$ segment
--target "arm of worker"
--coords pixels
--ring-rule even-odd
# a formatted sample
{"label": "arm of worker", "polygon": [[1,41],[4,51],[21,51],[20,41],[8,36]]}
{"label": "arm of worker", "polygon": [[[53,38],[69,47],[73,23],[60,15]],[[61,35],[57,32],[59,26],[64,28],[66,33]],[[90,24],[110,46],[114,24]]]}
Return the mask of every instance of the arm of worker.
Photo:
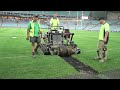
{"label": "arm of worker", "polygon": [[[60,26],[60,22],[58,18],[57,21],[57,26]],[[60,27],[57,28],[62,29]]]}
{"label": "arm of worker", "polygon": [[42,38],[42,30],[40,24],[40,18],[38,21],[39,26],[39,30],[40,38]]}
{"label": "arm of worker", "polygon": [[30,36],[29,33],[30,35],[30,31],[28,29],[27,31],[27,35],[26,40],[29,40],[29,36]]}
{"label": "arm of worker", "polygon": [[105,43],[107,41],[108,33],[110,32],[106,31],[108,32],[105,32],[105,36],[104,41]]}
{"label": "arm of worker", "polygon": [[50,21],[50,27],[51,27],[53,23],[52,18]]}
{"label": "arm of worker", "polygon": [[40,38],[42,38],[42,35],[43,33],[42,29],[40,29]]}
{"label": "arm of worker", "polygon": [[58,27],[60,24],[60,22],[58,18]]}
{"label": "arm of worker", "polygon": [[30,34],[31,25],[29,21],[28,25],[27,34],[26,40],[29,40]]}
{"label": "arm of worker", "polygon": [[109,31],[109,26],[108,24],[105,28],[105,33],[104,42],[106,42],[108,37]]}

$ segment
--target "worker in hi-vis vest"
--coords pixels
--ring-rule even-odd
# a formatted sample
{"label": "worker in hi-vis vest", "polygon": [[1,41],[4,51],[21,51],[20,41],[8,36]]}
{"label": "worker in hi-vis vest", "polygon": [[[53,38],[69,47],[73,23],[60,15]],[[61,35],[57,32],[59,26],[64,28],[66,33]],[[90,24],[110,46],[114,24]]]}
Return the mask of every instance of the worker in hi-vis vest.
{"label": "worker in hi-vis vest", "polygon": [[[41,43],[41,39],[40,35],[41,31],[40,26],[40,22],[38,22],[38,15],[36,15],[32,18],[34,19],[32,20],[28,23],[27,36],[26,40],[29,40],[30,39],[31,44],[32,42],[32,53],[33,57],[37,56],[35,55],[38,54],[37,48],[38,49]],[[35,46],[35,41],[37,44],[36,49]]]}
{"label": "worker in hi-vis vest", "polygon": [[57,30],[59,28],[54,26],[59,26],[60,23],[58,17],[57,19],[57,14],[54,14],[50,21],[50,24],[51,30]]}
{"label": "worker in hi-vis vest", "polygon": [[99,33],[98,43],[97,50],[97,57],[93,59],[98,60],[100,61],[98,62],[103,62],[107,61],[107,50],[108,52],[107,48],[108,50],[107,46],[109,41],[109,39],[110,25],[107,23],[104,17],[101,17],[99,20],[99,21],[101,25]]}

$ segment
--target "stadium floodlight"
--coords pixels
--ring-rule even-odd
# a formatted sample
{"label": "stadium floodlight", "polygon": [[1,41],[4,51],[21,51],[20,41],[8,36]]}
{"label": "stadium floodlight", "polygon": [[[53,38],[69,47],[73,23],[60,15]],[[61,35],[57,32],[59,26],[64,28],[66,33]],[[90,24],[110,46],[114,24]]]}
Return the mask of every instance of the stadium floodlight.
{"label": "stadium floodlight", "polygon": [[77,27],[78,25],[78,10],[77,12]]}
{"label": "stadium floodlight", "polygon": [[[84,15],[83,16],[83,11],[81,11],[82,13],[81,14],[81,19],[79,20],[79,11],[77,11],[77,21],[76,19],[77,23],[77,27],[76,25],[77,28],[79,25],[79,21],[80,21],[80,25],[82,31],[82,26],[83,18],[82,18]],[[78,28],[76,29],[79,30]]]}
{"label": "stadium floodlight", "polygon": [[84,20],[83,17],[83,12],[82,10],[82,14],[81,23],[81,31],[82,29],[82,21]]}
{"label": "stadium floodlight", "polygon": [[78,30],[78,10],[77,13],[77,21],[76,19],[77,23],[76,30]]}

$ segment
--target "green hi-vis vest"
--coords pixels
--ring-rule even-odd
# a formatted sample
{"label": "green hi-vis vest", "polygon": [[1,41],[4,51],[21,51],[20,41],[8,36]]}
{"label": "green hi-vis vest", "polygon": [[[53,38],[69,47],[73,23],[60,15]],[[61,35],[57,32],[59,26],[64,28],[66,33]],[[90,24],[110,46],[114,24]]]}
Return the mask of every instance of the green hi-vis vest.
{"label": "green hi-vis vest", "polygon": [[[34,35],[34,24],[33,19],[31,22],[30,20],[31,27],[30,32],[30,36],[33,37]],[[40,25],[40,24],[41,23],[37,22],[39,26],[40,29]],[[38,33],[40,33],[40,30],[39,31]]]}

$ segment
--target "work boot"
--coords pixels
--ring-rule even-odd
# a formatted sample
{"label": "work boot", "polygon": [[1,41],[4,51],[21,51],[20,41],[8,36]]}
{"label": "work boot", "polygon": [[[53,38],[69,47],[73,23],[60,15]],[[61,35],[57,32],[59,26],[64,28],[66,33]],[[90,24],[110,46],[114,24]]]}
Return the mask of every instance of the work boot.
{"label": "work boot", "polygon": [[35,52],[32,52],[32,56],[35,58],[36,57]]}
{"label": "work boot", "polygon": [[103,59],[99,60],[99,62],[106,62],[104,61],[106,60]]}
{"label": "work boot", "polygon": [[107,59],[107,58],[103,58],[103,59],[106,63]]}
{"label": "work boot", "polygon": [[38,52],[36,48],[35,50],[35,54],[39,55],[38,54]]}
{"label": "work boot", "polygon": [[102,58],[96,57],[92,60],[100,60]]}

